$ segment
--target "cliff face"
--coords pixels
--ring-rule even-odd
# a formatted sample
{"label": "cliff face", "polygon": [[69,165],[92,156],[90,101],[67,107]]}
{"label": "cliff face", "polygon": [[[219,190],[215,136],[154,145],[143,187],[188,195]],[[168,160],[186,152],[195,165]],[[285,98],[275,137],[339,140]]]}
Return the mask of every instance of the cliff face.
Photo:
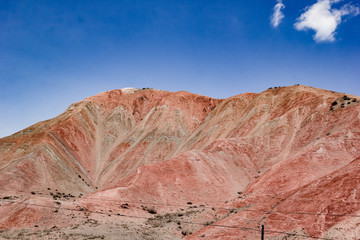
{"label": "cliff face", "polygon": [[[133,225],[127,230],[134,240],[146,236],[174,239],[186,237],[190,239],[258,239],[260,225],[265,225],[268,237],[279,239],[287,233],[295,234],[293,238],[304,236],[338,239],[358,237],[360,202],[358,174],[360,157],[360,98],[305,86],[293,86],[266,90],[259,94],[247,93],[221,100],[184,92],[173,93],[149,89],[127,89],[105,92],[71,105],[64,113],[53,119],[36,124],[13,135],[0,139],[0,182],[2,203],[0,211],[8,216],[0,220],[0,229],[24,228],[31,232],[39,233],[54,224],[65,234],[73,224],[82,225],[81,231],[88,231],[82,221],[93,219],[106,236],[112,237],[101,226],[106,222]],[[159,231],[151,232],[155,220]],[[80,211],[81,215],[73,219],[74,211]],[[149,219],[155,211],[159,215],[153,220]],[[111,213],[102,214],[105,209]],[[119,219],[113,216],[124,216]]]}

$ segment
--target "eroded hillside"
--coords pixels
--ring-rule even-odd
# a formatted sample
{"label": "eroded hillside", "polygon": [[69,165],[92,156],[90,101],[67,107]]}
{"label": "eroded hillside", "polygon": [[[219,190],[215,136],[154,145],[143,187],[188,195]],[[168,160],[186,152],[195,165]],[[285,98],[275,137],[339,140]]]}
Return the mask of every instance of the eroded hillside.
{"label": "eroded hillside", "polygon": [[301,239],[309,237],[324,239],[357,239],[360,204],[358,175],[360,151],[360,98],[315,88],[296,86],[269,89],[259,94],[247,93],[221,100],[184,92],[173,93],[149,89],[128,89],[105,92],[72,105],[61,115],[53,119],[36,124],[13,135],[0,139],[0,213],[3,217],[0,221],[1,237],[17,237],[25,233],[33,238],[49,236],[60,238],[93,237],[113,239],[123,238],[130,239],[254,239],[260,237],[259,227],[264,224],[268,239]]}

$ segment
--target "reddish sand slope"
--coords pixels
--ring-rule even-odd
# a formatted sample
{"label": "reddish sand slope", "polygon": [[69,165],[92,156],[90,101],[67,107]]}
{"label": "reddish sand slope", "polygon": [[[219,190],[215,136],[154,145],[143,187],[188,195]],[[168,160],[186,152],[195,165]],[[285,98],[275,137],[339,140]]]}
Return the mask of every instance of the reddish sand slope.
{"label": "reddish sand slope", "polygon": [[127,89],[105,92],[71,105],[64,113],[53,119],[38,123],[13,135],[0,139],[0,215],[7,217],[0,218],[0,236],[14,238],[27,234],[33,239],[41,237],[70,238],[75,235],[81,238],[140,239],[260,239],[260,226],[265,225],[266,239],[359,239],[360,233],[360,98],[315,88],[298,85],[271,89],[258,94],[247,93],[221,100],[184,92],[168,92],[150,89]]}

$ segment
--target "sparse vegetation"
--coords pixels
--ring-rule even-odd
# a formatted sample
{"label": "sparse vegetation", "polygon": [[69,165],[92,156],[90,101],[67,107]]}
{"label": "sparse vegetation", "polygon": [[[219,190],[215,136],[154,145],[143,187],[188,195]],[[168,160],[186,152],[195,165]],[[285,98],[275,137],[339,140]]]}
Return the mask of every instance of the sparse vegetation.
{"label": "sparse vegetation", "polygon": [[183,229],[182,234],[184,236],[191,235],[192,233],[193,232],[184,231]]}
{"label": "sparse vegetation", "polygon": [[155,208],[153,207],[148,207],[147,210],[150,214],[156,214],[157,212]]}
{"label": "sparse vegetation", "polygon": [[237,213],[237,209],[235,208],[232,209],[228,212],[233,213]]}
{"label": "sparse vegetation", "polygon": [[344,96],[333,102],[332,103],[330,109],[330,111],[333,111],[337,109],[335,108],[339,105],[340,108],[344,108],[348,105],[351,105],[352,103],[356,103],[358,102],[356,98],[351,98],[346,95],[344,95]]}
{"label": "sparse vegetation", "polygon": [[204,225],[207,226],[211,225],[211,224],[215,222],[212,221],[207,221],[207,223],[206,221]]}
{"label": "sparse vegetation", "polygon": [[127,203],[123,204],[121,204],[120,207],[125,209],[129,209],[129,204]]}
{"label": "sparse vegetation", "polygon": [[193,215],[199,213],[199,211],[191,210],[184,213],[175,212],[173,213],[168,213],[161,215],[159,214],[153,217],[154,218],[149,218],[146,223],[150,225],[154,228],[161,228],[167,226],[171,228],[176,228],[180,233],[183,231],[188,233],[186,234],[191,234],[194,229],[193,227],[188,225],[189,224],[182,225],[182,221],[189,222],[187,221],[192,221],[193,217]]}
{"label": "sparse vegetation", "polygon": [[52,196],[54,200],[60,199],[64,199],[67,200],[71,198],[75,198],[75,196],[69,193],[70,194],[68,194],[57,192],[55,194],[51,192],[49,194]]}
{"label": "sparse vegetation", "polygon": [[345,100],[352,100],[346,95],[344,95],[343,98]]}

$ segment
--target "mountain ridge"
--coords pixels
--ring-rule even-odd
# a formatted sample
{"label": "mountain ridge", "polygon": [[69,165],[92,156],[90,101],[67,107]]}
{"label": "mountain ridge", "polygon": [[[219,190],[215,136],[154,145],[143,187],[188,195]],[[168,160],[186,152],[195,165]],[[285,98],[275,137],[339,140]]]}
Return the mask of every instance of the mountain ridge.
{"label": "mountain ridge", "polygon": [[[355,203],[348,208],[332,200],[328,192],[317,196],[318,186],[315,181],[331,186],[338,184],[339,179],[333,177],[341,171],[356,177],[356,171],[348,167],[360,156],[360,102],[358,97],[300,85],[270,88],[262,93],[244,93],[225,99],[215,99],[182,91],[173,93],[159,90],[126,88],[104,92],[75,103],[57,117],[34,125],[10,136],[0,139],[0,183],[3,193],[30,191],[21,197],[49,203],[56,193],[46,189],[53,189],[76,196],[73,203],[64,200],[69,206],[82,205],[93,211],[102,204],[114,211],[116,206],[103,201],[150,202],[160,215],[182,211],[183,205],[198,206],[189,220],[206,222],[210,220],[226,225],[238,225],[255,228],[262,224],[274,230],[273,239],[281,236],[278,232],[294,231],[298,234],[317,237],[344,234],[348,236],[356,231],[356,218],[324,220],[280,214],[293,224],[279,224],[279,216],[276,212],[293,212],[288,207],[298,208],[325,209],[332,207],[338,211],[345,211],[354,216],[360,209]],[[198,239],[205,235],[207,239],[234,239],[238,229],[228,229],[224,232],[216,226],[189,227],[185,235],[174,227],[164,223],[161,237]],[[23,228],[35,224],[48,225],[38,220],[30,221],[30,225],[24,223],[21,217],[11,223],[6,220],[0,221],[0,228]],[[297,202],[289,196],[304,195],[307,190],[308,198],[329,199],[322,204],[311,204],[299,197]],[[344,200],[351,197],[350,189],[358,186],[355,181],[342,189],[334,191]],[[136,216],[143,216],[151,206],[135,204],[129,207]],[[258,232],[242,231],[241,239],[253,239]],[[334,230],[334,226],[345,229],[344,220],[355,222],[349,230]],[[49,214],[46,218],[61,224]],[[147,229],[140,220],[136,226]],[[235,209],[231,212],[224,212],[221,208]],[[271,213],[264,215],[263,207]],[[70,225],[63,224],[61,229],[66,229]],[[6,211],[10,206],[0,208]],[[120,207],[121,211],[129,209]]]}

